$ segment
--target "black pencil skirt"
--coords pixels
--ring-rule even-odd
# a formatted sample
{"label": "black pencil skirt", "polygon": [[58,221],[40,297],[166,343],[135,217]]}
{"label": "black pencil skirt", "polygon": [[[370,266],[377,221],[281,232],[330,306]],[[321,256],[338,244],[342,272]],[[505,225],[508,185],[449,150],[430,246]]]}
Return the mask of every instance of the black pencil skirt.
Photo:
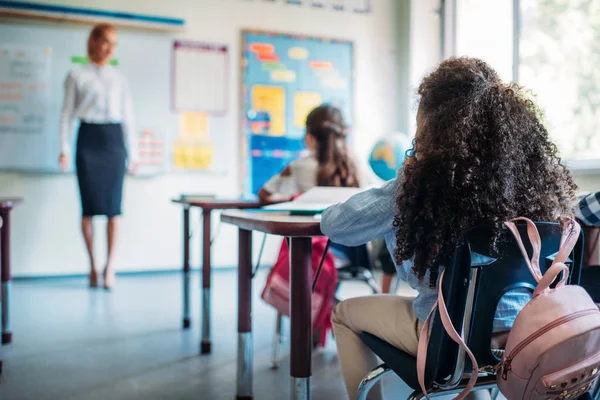
{"label": "black pencil skirt", "polygon": [[94,124],[82,122],[79,129],[76,147],[76,169],[82,208],[82,216],[87,217],[101,215],[112,217],[120,215],[127,154],[125,146],[122,128],[120,124]]}

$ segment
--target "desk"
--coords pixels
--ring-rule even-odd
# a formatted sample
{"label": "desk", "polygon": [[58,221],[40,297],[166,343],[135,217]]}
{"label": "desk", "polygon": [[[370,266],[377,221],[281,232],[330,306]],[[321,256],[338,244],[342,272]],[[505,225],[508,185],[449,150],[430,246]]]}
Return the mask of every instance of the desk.
{"label": "desk", "polygon": [[237,375],[237,400],[253,399],[252,378],[252,323],[251,319],[252,239],[252,230],[290,238],[290,277],[291,327],[290,344],[291,348],[290,373],[292,378],[291,399],[298,400],[311,399],[310,379],[311,375],[312,335],[311,308],[312,276],[311,237],[322,235],[319,220],[308,216],[291,216],[285,213],[258,212],[237,210],[222,212],[221,221],[238,226],[239,230],[238,306],[238,352]]}
{"label": "desk", "polygon": [[[0,322],[2,319],[2,303],[2,285],[0,285]],[[2,351],[2,346],[0,346],[0,376],[2,373],[3,362]],[[0,230],[1,230],[3,223],[3,221],[1,217],[0,218]],[[1,267],[0,269],[0,281],[1,279],[2,275],[1,271]],[[0,253],[0,258],[1,256],[1,251]]]}
{"label": "desk", "polygon": [[211,350],[211,331],[210,327],[211,313],[210,293],[211,287],[211,214],[213,210],[256,208],[262,207],[263,203],[257,201],[245,201],[238,199],[200,198],[187,198],[175,199],[171,202],[183,205],[183,320],[182,325],[185,330],[191,326],[190,311],[190,223],[189,212],[192,207],[202,208],[203,237],[202,242],[202,289],[201,296],[202,300],[201,315],[202,324],[200,350],[200,354],[209,354]]}
{"label": "desk", "polygon": [[0,198],[0,217],[3,222],[0,232],[0,259],[1,281],[2,291],[1,289],[2,317],[2,329],[1,344],[8,344],[12,342],[10,307],[11,283],[10,258],[10,214],[13,208],[21,203],[24,200],[21,198]]}

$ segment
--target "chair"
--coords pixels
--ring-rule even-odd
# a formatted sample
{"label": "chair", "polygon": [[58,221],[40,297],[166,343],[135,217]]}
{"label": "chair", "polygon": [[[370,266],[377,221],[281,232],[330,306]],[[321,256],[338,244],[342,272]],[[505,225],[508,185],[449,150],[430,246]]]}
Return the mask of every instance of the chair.
{"label": "chair", "polygon": [[376,282],[372,273],[373,267],[368,244],[354,247],[343,246],[335,243],[331,243],[330,248],[333,253],[342,253],[348,258],[348,264],[337,268],[338,288],[341,283],[349,281],[357,281],[362,282],[368,285],[374,294],[382,292],[379,286]]}
{"label": "chair", "polygon": [[[380,293],[381,291],[372,274],[372,264],[369,252],[368,245],[364,245],[353,247],[344,246],[331,242],[330,247],[330,251],[338,254],[343,253],[348,260],[347,264],[337,268],[338,285],[336,291],[343,282],[354,281],[362,282],[368,285],[374,294]],[[276,326],[272,352],[272,369],[278,369],[279,365],[279,360],[280,346],[283,341],[282,331],[283,317],[282,313],[277,313],[276,318]]]}
{"label": "chair", "polygon": [[582,231],[586,239],[583,257],[583,264],[581,281],[581,285],[589,294],[595,302],[600,304],[600,268],[598,256],[598,247],[600,235],[600,227],[596,226],[588,226],[583,223],[583,221],[578,221],[582,227]]}
{"label": "chair", "polygon": [[[499,246],[498,255],[491,255],[489,248],[492,232],[489,226],[481,226],[466,231],[461,242],[448,262],[442,289],[451,320],[457,331],[462,334],[480,366],[478,379],[474,390],[496,389],[495,367],[501,359],[501,352],[491,350],[491,345],[493,321],[499,299],[509,290],[523,288],[533,291],[536,284],[513,237],[506,228]],[[426,363],[425,383],[431,397],[460,393],[468,381],[464,374],[471,372],[471,364],[464,351],[446,334],[438,314],[434,318],[429,344]],[[361,333],[361,340],[384,362],[365,376],[358,389],[358,399],[364,400],[372,387],[384,376],[393,372],[414,390],[409,399],[420,399],[424,397],[418,382],[416,358],[399,350],[388,343],[368,333]],[[559,247],[562,230],[558,224],[541,222],[537,224],[542,244],[540,258],[543,272],[547,269]],[[569,284],[579,284],[583,246],[583,239],[581,235],[568,262],[570,269]],[[525,224],[517,224],[527,249],[531,252]]]}

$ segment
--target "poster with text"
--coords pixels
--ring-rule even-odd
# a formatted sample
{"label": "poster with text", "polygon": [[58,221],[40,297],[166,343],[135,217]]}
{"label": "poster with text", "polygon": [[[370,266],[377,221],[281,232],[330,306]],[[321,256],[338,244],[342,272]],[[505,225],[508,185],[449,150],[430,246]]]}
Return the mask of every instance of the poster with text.
{"label": "poster with text", "polygon": [[242,86],[243,111],[242,135],[245,160],[242,173],[245,178],[244,187],[245,194],[256,194],[263,184],[306,150],[304,142],[306,116],[314,108],[324,103],[328,103],[338,107],[342,110],[347,125],[351,128],[353,117],[353,42],[301,36],[274,34],[265,32],[245,31],[243,35],[242,63],[243,67]]}

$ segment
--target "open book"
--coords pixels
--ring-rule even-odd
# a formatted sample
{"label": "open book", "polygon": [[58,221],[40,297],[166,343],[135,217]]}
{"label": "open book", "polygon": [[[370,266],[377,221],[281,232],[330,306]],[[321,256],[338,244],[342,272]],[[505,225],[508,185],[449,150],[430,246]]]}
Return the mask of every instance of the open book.
{"label": "open book", "polygon": [[347,200],[354,195],[365,190],[365,188],[328,187],[319,187],[317,186],[310,189],[289,202],[280,203],[263,207],[262,210],[267,211],[287,211],[294,215],[314,215],[320,213],[330,206]]}

